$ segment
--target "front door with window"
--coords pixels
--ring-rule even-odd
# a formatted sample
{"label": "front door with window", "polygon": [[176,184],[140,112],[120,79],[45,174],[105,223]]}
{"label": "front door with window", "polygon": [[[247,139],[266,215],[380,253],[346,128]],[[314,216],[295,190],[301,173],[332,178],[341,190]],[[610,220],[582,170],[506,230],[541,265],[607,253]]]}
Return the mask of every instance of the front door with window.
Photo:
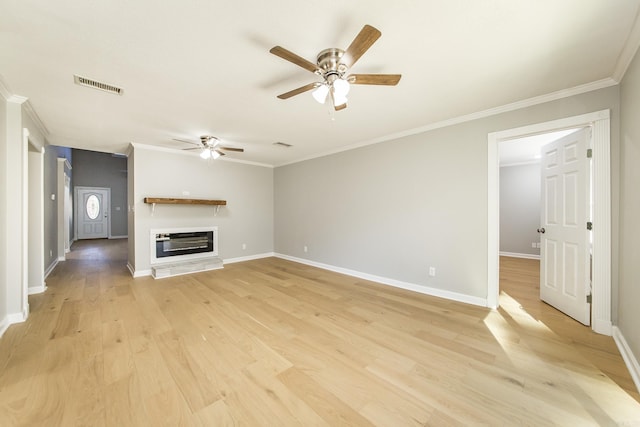
{"label": "front door with window", "polygon": [[76,208],[77,230],[77,239],[87,239],[108,238],[109,216],[109,209],[110,189],[104,188],[76,187]]}

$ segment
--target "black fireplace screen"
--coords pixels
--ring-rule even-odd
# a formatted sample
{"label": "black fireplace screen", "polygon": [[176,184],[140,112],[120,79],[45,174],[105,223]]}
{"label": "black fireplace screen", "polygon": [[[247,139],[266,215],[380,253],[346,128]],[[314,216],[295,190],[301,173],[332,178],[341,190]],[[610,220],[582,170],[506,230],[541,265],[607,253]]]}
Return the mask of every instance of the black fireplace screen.
{"label": "black fireplace screen", "polygon": [[155,235],[156,247],[156,258],[162,258],[183,255],[203,253],[210,252],[214,252],[213,231],[203,231],[201,232],[160,233]]}

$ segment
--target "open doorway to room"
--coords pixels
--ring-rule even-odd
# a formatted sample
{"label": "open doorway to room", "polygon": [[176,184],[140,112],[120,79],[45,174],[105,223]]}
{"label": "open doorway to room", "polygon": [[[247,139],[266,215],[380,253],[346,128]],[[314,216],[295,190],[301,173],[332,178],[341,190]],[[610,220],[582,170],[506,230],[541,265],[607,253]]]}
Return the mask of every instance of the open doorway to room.
{"label": "open doorway to room", "polygon": [[593,183],[593,223],[598,225],[593,230],[592,298],[591,313],[593,331],[611,336],[611,220],[610,127],[609,110],[597,112],[488,134],[488,285],[487,302],[490,307],[499,307],[500,253],[500,179],[499,151],[501,142],[523,137],[563,130],[590,127],[592,132],[594,178]]}
{"label": "open doorway to room", "polygon": [[516,298],[530,313],[543,311],[542,302],[586,325],[590,325],[590,308],[585,297],[590,294],[590,259],[591,249],[586,224],[591,218],[591,172],[587,150],[590,146],[591,132],[589,127],[556,131],[501,141],[499,145],[500,255],[500,290],[503,301],[508,296]]}

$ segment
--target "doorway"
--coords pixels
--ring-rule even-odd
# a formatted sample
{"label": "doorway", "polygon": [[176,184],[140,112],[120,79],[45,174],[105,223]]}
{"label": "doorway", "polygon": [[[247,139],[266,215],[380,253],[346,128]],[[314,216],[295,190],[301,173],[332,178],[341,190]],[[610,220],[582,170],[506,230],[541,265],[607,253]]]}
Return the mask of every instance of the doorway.
{"label": "doorway", "polygon": [[610,129],[610,110],[596,112],[488,134],[488,250],[487,254],[488,272],[487,305],[494,308],[498,308],[499,284],[499,228],[500,224],[499,207],[499,143],[510,139],[565,129],[590,126],[593,130],[593,195],[594,199],[593,214],[593,251],[594,255],[592,281],[592,329],[596,332],[607,335],[612,334],[611,313],[611,202]]}
{"label": "doorway", "polygon": [[503,261],[515,266],[522,265],[504,257],[530,259],[528,267],[536,265],[540,268],[537,298],[585,325],[590,325],[590,306],[586,299],[590,292],[590,258],[591,250],[587,222],[591,220],[590,160],[587,153],[590,147],[591,129],[587,127],[542,134],[500,142],[500,269],[503,273]]}

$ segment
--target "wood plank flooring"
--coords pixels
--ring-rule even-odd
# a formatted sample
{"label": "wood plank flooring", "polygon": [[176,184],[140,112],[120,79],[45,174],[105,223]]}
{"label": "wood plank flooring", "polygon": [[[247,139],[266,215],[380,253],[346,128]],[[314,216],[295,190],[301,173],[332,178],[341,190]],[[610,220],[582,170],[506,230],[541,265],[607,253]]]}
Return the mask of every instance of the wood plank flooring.
{"label": "wood plank flooring", "polygon": [[132,278],[126,268],[126,240],[75,242],[68,260],[59,264],[47,280],[48,291],[30,297],[31,314],[27,322],[11,326],[0,340],[0,426],[280,426],[297,425],[460,426],[479,425],[502,426],[589,426],[640,425],[639,398],[611,338],[600,336],[536,300],[536,265],[512,259],[502,259],[501,308],[496,311],[425,296],[275,258],[230,264],[225,269],[165,279]]}

